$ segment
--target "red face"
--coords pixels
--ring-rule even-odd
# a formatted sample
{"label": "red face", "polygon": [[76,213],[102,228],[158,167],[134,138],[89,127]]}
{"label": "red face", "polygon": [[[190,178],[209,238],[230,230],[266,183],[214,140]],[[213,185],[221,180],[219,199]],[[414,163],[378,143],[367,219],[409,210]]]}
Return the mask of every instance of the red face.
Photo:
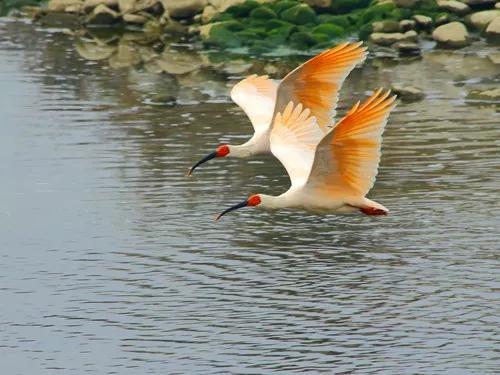
{"label": "red face", "polygon": [[224,144],[219,146],[216,149],[216,156],[219,157],[224,157],[230,153],[229,146]]}
{"label": "red face", "polygon": [[248,206],[256,206],[260,204],[261,203],[261,199],[259,195],[257,194],[250,196],[247,201]]}

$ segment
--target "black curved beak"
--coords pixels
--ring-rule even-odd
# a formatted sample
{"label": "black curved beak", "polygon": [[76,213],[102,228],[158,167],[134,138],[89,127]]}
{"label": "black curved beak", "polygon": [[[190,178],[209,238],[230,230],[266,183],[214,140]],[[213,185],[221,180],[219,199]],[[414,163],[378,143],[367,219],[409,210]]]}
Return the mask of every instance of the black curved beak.
{"label": "black curved beak", "polygon": [[187,176],[191,176],[194,170],[200,165],[216,157],[217,157],[217,152],[212,152],[200,160],[188,170]]}
{"label": "black curved beak", "polygon": [[215,220],[218,221],[221,217],[230,212],[238,209],[241,208],[248,206],[248,204],[247,200],[232,206],[222,212],[218,215],[216,216]]}

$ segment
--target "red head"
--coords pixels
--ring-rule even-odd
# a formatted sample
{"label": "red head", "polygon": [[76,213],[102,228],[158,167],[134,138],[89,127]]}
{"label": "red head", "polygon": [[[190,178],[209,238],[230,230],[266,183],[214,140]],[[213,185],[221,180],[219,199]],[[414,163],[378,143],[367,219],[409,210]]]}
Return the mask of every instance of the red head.
{"label": "red head", "polygon": [[193,167],[190,168],[188,172],[188,176],[190,176],[195,169],[200,165],[214,158],[227,156],[230,152],[230,146],[226,144],[222,144],[217,147],[215,152],[213,152],[209,154],[196,163]]}
{"label": "red head", "polygon": [[227,213],[240,208],[257,206],[261,204],[262,200],[259,194],[254,194],[249,197],[249,198],[242,202],[232,206],[225,210],[216,217],[216,220],[218,220],[224,215]]}

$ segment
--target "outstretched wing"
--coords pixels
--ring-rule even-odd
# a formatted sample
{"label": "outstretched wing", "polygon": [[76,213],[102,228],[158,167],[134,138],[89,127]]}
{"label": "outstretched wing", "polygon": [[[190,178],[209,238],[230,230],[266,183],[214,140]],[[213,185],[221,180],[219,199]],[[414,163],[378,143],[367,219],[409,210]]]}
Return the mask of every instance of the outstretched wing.
{"label": "outstretched wing", "polygon": [[357,103],[319,143],[310,175],[307,182],[308,186],[314,189],[318,189],[323,193],[335,195],[340,194],[347,196],[364,197],[373,186],[378,169],[381,152],[382,134],[391,110],[395,107],[395,96],[390,96],[390,91],[383,92],[379,89],[361,105]]}
{"label": "outstretched wing", "polygon": [[355,65],[362,62],[366,57],[366,49],[362,46],[362,42],[341,44],[334,48],[325,51],[304,63],[288,74],[279,85],[276,104],[274,113],[282,112],[289,102],[300,103],[305,107],[310,109],[311,113],[316,119],[319,126],[326,132],[328,126],[332,123],[338,100],[338,93],[347,75],[354,69]]}
{"label": "outstretched wing", "polygon": [[264,129],[270,126],[276,101],[278,83],[266,76],[251,75],[235,85],[231,91],[231,97],[234,102],[242,108],[249,118],[253,126],[255,131]]}
{"label": "outstretched wing", "polygon": [[314,157],[314,152],[318,143],[325,134],[318,125],[316,121],[315,117],[311,116],[311,111],[300,104],[296,105],[290,101],[282,113],[280,112],[276,115],[270,137],[270,145],[271,151],[277,159],[281,162],[288,172],[293,187],[305,183],[310,172]]}

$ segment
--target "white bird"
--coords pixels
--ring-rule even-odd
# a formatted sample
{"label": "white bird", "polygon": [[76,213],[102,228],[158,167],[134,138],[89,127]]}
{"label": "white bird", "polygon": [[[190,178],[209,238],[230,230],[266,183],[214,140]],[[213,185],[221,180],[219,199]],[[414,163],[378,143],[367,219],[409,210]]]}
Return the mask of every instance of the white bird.
{"label": "white bird", "polygon": [[320,125],[309,109],[298,103],[289,102],[284,111],[276,116],[270,137],[270,147],[273,154],[283,164],[289,175],[291,182],[289,190],[278,196],[256,194],[224,211],[216,217],[217,220],[228,212],[247,206],[275,209],[282,208],[297,208],[314,211],[326,211],[332,213],[347,213],[358,211],[370,215],[386,215],[389,209],[365,197],[374,184],[378,169],[381,153],[382,134],[391,110],[395,107],[395,96],[390,96],[390,91],[383,92],[380,88],[362,104],[358,103],[331,129],[325,134]]}
{"label": "white bird", "polygon": [[245,144],[237,145],[221,144],[211,153],[200,160],[188,171],[188,176],[200,165],[216,157],[231,157],[244,158],[259,154],[271,153],[269,138],[271,131],[273,120],[278,112],[282,112],[290,101],[301,103],[308,108],[316,119],[317,126],[326,132],[334,115],[338,100],[338,93],[344,80],[357,64],[365,60],[366,56],[366,50],[360,41],[356,43],[345,43],[325,51],[304,63],[292,71],[280,82],[275,81],[265,76],[252,75],[241,81],[232,88],[231,95],[232,100],[242,108],[249,118],[254,128],[254,134]]}

